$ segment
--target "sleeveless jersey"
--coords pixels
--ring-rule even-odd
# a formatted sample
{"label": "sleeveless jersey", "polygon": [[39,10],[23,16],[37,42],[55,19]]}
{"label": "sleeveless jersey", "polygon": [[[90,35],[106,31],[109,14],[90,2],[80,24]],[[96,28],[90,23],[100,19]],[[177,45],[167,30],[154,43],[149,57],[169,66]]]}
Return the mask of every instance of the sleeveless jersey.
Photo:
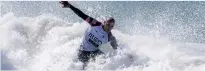
{"label": "sleeveless jersey", "polygon": [[85,35],[83,38],[82,45],[81,43],[80,50],[87,51],[93,51],[98,50],[101,45],[107,43],[108,41],[108,33],[107,33],[103,30],[102,26],[94,26],[90,27],[86,30]]}

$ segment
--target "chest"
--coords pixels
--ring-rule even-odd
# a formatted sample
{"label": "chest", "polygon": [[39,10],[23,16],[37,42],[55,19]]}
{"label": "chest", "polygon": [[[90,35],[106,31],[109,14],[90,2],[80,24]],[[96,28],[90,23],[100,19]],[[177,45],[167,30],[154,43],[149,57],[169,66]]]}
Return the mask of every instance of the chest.
{"label": "chest", "polygon": [[105,32],[104,31],[101,26],[96,26],[98,27],[92,27],[87,29],[86,34],[86,38],[84,39],[88,39],[86,40],[93,42],[91,43],[95,43],[99,45],[103,44],[108,42],[108,34]]}

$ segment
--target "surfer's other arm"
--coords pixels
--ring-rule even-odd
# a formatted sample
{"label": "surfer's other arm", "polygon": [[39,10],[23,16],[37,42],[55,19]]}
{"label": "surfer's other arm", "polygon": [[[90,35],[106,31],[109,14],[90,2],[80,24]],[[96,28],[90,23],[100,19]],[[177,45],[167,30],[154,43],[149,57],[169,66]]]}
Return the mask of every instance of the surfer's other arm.
{"label": "surfer's other arm", "polygon": [[118,45],[116,39],[112,34],[111,31],[108,35],[108,41],[110,41],[110,45],[114,48],[112,49],[117,49]]}
{"label": "surfer's other arm", "polygon": [[101,22],[100,22],[93,18],[85,14],[80,10],[69,3],[70,2],[64,1],[59,2],[63,5],[63,8],[70,8],[73,12],[74,10],[75,15],[76,14],[84,20],[88,22],[91,26],[97,26],[101,25]]}

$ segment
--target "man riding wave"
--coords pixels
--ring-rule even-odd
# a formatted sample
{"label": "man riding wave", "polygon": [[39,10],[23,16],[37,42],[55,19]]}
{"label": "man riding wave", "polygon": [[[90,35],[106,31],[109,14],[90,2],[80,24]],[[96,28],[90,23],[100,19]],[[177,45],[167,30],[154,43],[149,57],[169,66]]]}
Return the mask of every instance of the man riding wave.
{"label": "man riding wave", "polygon": [[78,55],[78,59],[85,64],[83,64],[83,69],[84,69],[89,61],[90,58],[94,58],[93,59],[98,55],[103,54],[102,50],[101,52],[99,48],[102,44],[104,44],[110,42],[110,43],[113,48],[113,49],[117,49],[118,45],[116,40],[114,36],[113,36],[111,31],[113,28],[115,24],[115,22],[114,18],[110,17],[109,19],[104,21],[105,22],[100,22],[93,18],[85,14],[80,10],[69,3],[70,2],[64,1],[59,2],[63,5],[63,8],[69,8],[76,14],[84,20],[88,22],[89,23],[91,27],[87,29],[85,34],[83,38],[82,45],[81,43]]}

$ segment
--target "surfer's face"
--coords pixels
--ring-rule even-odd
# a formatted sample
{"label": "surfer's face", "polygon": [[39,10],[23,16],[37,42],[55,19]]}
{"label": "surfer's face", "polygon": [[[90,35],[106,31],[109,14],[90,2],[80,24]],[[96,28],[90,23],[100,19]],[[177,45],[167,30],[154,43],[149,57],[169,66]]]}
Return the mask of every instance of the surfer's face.
{"label": "surfer's face", "polygon": [[109,20],[104,21],[104,22],[103,26],[105,31],[108,32],[110,32],[113,28],[115,24],[115,20],[112,18],[107,19]]}
{"label": "surfer's face", "polygon": [[106,21],[104,25],[105,26],[105,30],[110,31],[113,29],[115,22],[112,22]]}

